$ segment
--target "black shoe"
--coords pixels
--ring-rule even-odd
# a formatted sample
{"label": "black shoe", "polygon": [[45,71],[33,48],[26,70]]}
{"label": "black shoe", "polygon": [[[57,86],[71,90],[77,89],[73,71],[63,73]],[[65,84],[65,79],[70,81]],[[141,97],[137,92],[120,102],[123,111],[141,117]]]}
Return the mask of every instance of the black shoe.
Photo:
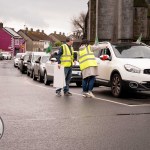
{"label": "black shoe", "polygon": [[62,97],[61,93],[62,92],[56,92],[56,96],[60,97],[61,95]]}
{"label": "black shoe", "polygon": [[72,93],[68,92],[64,93],[65,96],[72,96]]}

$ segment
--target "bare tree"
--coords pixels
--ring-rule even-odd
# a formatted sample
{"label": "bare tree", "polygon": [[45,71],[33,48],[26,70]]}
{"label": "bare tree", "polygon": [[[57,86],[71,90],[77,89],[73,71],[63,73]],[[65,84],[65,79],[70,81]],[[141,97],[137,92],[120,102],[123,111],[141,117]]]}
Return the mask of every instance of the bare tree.
{"label": "bare tree", "polygon": [[76,17],[74,16],[71,21],[71,22],[73,26],[73,32],[76,33],[76,34],[78,38],[82,36],[84,34],[85,30],[85,22],[86,14],[87,13],[81,12],[78,17]]}

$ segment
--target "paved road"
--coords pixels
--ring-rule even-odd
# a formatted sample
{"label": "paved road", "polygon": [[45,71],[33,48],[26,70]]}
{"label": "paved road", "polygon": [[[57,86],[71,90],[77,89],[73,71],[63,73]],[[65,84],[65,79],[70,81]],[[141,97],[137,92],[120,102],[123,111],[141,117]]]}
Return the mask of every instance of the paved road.
{"label": "paved road", "polygon": [[4,134],[0,142],[0,150],[150,150],[150,95],[148,92],[129,95],[122,99],[117,99],[112,97],[109,89],[103,87],[94,89],[94,94],[96,95],[96,99],[86,99],[81,96],[81,88],[77,88],[73,84],[70,89],[73,93],[73,97],[65,97],[63,96],[59,98],[55,96],[54,88],[34,81],[25,74],[21,74],[18,69],[14,68],[12,61],[0,61],[0,115],[3,119],[5,126]]}

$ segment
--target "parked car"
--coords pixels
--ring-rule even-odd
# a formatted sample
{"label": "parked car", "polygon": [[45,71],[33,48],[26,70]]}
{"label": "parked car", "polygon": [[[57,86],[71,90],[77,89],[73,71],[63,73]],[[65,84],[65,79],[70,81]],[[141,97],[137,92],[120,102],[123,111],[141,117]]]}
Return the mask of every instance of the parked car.
{"label": "parked car", "polygon": [[46,62],[49,61],[50,57],[50,54],[47,54],[45,53],[43,54],[35,61],[33,69],[33,80],[37,80],[37,78],[39,82],[43,82],[44,77],[45,65]]}
{"label": "parked car", "polygon": [[[57,59],[57,55],[58,51],[54,51],[56,52],[52,53],[51,58],[50,60],[46,62],[45,66],[44,79],[44,84],[47,85],[53,82],[54,73],[54,69],[55,65],[56,65],[58,64]],[[81,86],[82,84],[82,80],[81,73],[78,61],[76,64],[77,65],[73,65],[72,70],[71,84],[72,83],[76,83],[77,86]],[[76,55],[76,52],[75,53]]]}
{"label": "parked car", "polygon": [[32,79],[33,75],[33,70],[35,62],[41,55],[45,54],[45,52],[32,52],[29,54],[29,58],[27,62],[27,75],[31,77]]}
{"label": "parked car", "polygon": [[15,57],[14,58],[14,67],[18,67],[19,61],[22,55],[24,55],[24,53],[17,53]]}
{"label": "parked car", "polygon": [[0,60],[3,60],[4,58],[4,57],[0,51]]}
{"label": "parked car", "polygon": [[19,68],[21,73],[26,73],[27,71],[27,62],[29,59],[29,57],[30,53],[26,52],[25,54],[21,56],[18,64],[18,68]]}
{"label": "parked car", "polygon": [[150,90],[150,47],[144,44],[140,43],[117,43],[101,42],[100,44],[99,42],[99,47],[106,47],[94,52],[97,59],[99,70],[99,75],[96,79],[96,82],[99,82],[100,85],[105,86],[111,87],[112,96],[119,97],[125,92],[128,91],[145,91]]}
{"label": "parked car", "polygon": [[5,51],[1,52],[5,60],[11,60],[12,57],[10,52],[3,52]]}

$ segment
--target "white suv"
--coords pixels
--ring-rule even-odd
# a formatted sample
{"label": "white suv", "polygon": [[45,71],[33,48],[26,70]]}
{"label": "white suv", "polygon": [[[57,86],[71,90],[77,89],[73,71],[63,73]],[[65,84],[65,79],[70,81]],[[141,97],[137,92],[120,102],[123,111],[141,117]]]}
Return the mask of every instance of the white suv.
{"label": "white suv", "polygon": [[112,44],[108,42],[103,42],[99,43],[99,47],[101,47],[99,50],[94,52],[95,55],[98,63],[99,71],[99,76],[97,76],[96,81],[97,82],[101,85],[111,87],[111,89],[113,96],[118,97],[124,92],[127,92],[127,90],[142,91],[150,90],[150,47],[142,43],[122,43]]}

